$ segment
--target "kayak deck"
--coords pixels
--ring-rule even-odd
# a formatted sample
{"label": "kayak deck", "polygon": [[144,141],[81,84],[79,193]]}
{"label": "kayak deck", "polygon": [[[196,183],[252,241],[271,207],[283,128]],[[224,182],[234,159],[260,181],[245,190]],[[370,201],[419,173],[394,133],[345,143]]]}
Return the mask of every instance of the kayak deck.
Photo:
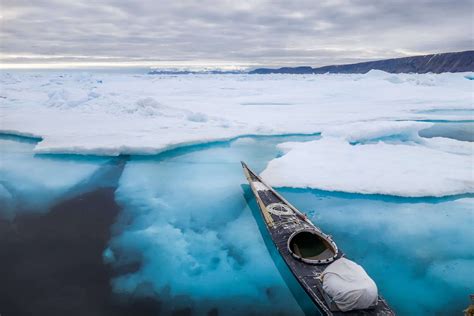
{"label": "kayak deck", "polygon": [[[344,312],[340,311],[335,304],[322,289],[322,283],[320,275],[330,263],[344,256],[330,237],[326,235],[299,211],[272,188],[264,183],[261,178],[251,171],[243,162],[242,165],[258,204],[266,226],[273,242],[294,276],[306,292],[324,315],[395,315],[382,297],[378,296],[378,303],[374,308]],[[318,249],[301,249],[292,245],[296,232],[307,232],[319,236],[325,244],[316,246]],[[304,241],[301,245],[305,248]]]}

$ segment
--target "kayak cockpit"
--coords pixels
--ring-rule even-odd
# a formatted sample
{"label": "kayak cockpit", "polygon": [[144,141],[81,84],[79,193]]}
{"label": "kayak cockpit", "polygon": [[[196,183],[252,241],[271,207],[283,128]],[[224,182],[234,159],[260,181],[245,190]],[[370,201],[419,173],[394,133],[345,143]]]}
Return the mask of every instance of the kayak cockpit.
{"label": "kayak cockpit", "polygon": [[309,264],[326,264],[332,262],[337,256],[338,252],[337,247],[333,241],[327,236],[316,230],[310,229],[305,229],[293,233],[288,240],[288,250],[295,258]]}

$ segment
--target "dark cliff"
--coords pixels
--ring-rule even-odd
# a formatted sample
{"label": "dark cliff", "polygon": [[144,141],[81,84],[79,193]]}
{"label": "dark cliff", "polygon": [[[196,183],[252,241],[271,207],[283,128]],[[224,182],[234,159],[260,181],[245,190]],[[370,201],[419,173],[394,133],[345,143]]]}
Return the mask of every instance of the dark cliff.
{"label": "dark cliff", "polygon": [[339,65],[333,65],[316,68],[308,67],[286,67],[277,69],[263,68],[256,69],[248,73],[252,74],[268,74],[272,73],[289,74],[312,74],[335,73],[366,73],[373,69],[380,70],[391,73],[426,73],[461,72],[474,71],[474,51],[459,52],[435,54],[420,56],[397,58],[351,64]]}

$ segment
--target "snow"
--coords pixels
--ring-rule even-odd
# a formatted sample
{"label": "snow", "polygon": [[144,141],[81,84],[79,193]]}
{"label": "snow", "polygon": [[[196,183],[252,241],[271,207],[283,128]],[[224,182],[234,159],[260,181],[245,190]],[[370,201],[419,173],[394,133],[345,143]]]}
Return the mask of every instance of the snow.
{"label": "snow", "polygon": [[401,140],[405,140],[409,139],[414,140],[419,140],[418,133],[420,130],[432,127],[433,123],[415,122],[380,121],[375,122],[360,122],[349,124],[332,126],[325,129],[322,134],[323,137],[333,137],[342,138],[351,143],[371,141],[389,136],[391,137],[396,136]]}
{"label": "snow", "polygon": [[421,139],[418,135],[418,131],[427,127],[427,123],[405,122],[379,122],[375,123],[358,123],[343,127],[330,128],[328,132],[323,131],[321,140],[301,143],[285,143],[280,145],[284,155],[271,161],[261,175],[272,185],[282,187],[311,188],[332,191],[357,192],[367,194],[381,194],[413,197],[454,195],[474,192],[474,163],[473,158],[474,144],[446,138]]}
{"label": "snow", "polygon": [[[286,154],[270,163],[263,175],[275,186],[304,187],[351,192],[372,193],[408,196],[441,196],[473,192],[472,144],[461,140],[469,140],[471,125],[464,126],[458,140],[452,139],[459,129],[438,128],[431,123],[415,121],[472,121],[474,113],[472,106],[473,81],[466,80],[466,73],[450,74],[390,74],[380,71],[372,71],[364,75],[203,75],[159,76],[128,73],[74,72],[0,72],[0,132],[41,138],[34,148],[34,153],[106,155],[111,156],[126,154],[152,155],[183,146],[233,139],[243,135],[280,135],[292,133],[322,133],[322,140],[303,144],[285,144],[280,147]],[[418,135],[422,131],[431,138],[423,138]]]}
{"label": "snow", "polygon": [[[173,148],[190,144],[230,139],[243,134],[256,134],[315,133],[326,127],[361,121],[371,121],[383,119],[433,119],[444,118],[446,114],[422,112],[439,109],[460,109],[472,104],[472,82],[464,78],[465,74],[418,75],[414,74],[389,74],[379,71],[372,71],[365,75],[201,75],[161,76],[120,73],[37,72],[3,71],[0,75],[0,132],[12,132],[20,134],[41,136],[42,140],[35,149],[38,153],[70,153],[103,155],[136,154],[154,154]],[[461,113],[449,117],[453,119],[464,117]]]}

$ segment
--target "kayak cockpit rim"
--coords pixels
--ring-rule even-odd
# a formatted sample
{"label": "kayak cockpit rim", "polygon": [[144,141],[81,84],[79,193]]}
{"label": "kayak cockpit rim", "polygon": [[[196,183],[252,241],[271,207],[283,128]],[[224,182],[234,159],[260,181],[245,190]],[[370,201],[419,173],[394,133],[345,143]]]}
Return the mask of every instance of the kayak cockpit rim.
{"label": "kayak cockpit rim", "polygon": [[259,192],[257,184],[263,186],[265,190],[269,190],[282,201],[279,203],[273,203],[263,207],[270,213],[276,215],[290,215],[292,210],[295,215],[308,224],[312,228],[307,228],[293,232],[287,241],[287,247],[290,254],[296,259],[308,264],[327,264],[335,260],[338,256],[338,248],[334,241],[315,227],[313,223],[303,214],[271,187],[267,185],[259,176],[252,172],[244,162],[241,163],[248,177],[252,177],[255,179],[247,179]]}
{"label": "kayak cockpit rim", "polygon": [[338,255],[338,248],[332,239],[328,236],[319,231],[311,229],[302,229],[291,234],[287,242],[287,246],[288,250],[294,258],[308,264],[327,264],[335,260]]}

